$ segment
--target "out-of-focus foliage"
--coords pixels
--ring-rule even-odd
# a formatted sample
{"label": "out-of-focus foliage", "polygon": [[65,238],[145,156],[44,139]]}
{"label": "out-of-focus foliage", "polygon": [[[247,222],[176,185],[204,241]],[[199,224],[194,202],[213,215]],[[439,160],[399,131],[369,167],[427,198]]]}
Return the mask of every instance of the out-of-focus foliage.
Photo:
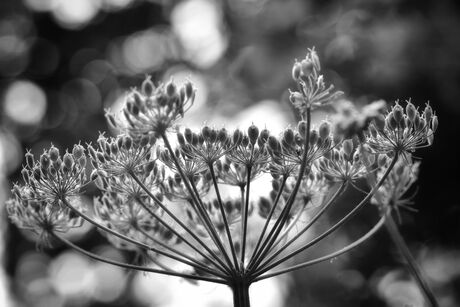
{"label": "out-of-focus foliage", "polygon": [[[285,89],[294,86],[288,68],[296,55],[304,54],[306,47],[315,45],[323,60],[323,69],[329,80],[361,107],[378,97],[388,100],[412,98],[421,104],[429,100],[443,120],[432,151],[418,153],[424,160],[420,171],[419,192],[414,200],[419,213],[403,216],[402,230],[425,270],[442,306],[458,306],[460,276],[458,254],[460,203],[454,193],[458,188],[459,154],[457,147],[460,86],[460,8],[454,1],[364,0],[329,1],[281,0],[77,0],[1,0],[0,5],[0,205],[8,196],[11,183],[18,180],[25,148],[30,148],[37,157],[50,142],[63,150],[75,143],[95,141],[99,130],[106,130],[103,108],[119,109],[128,88],[151,74],[153,80],[168,81],[172,73],[180,83],[187,78],[192,79],[199,90],[189,117],[190,125],[203,122],[243,126],[253,121],[260,125],[270,122],[283,129],[293,118]],[[155,276],[143,279],[104,265],[97,264],[67,251],[50,252],[48,256],[35,253],[33,243],[26,243],[17,229],[9,226],[3,254],[13,298],[25,306],[131,306],[153,304],[175,307],[167,290],[162,290],[163,296],[147,296],[140,283],[154,282]],[[295,273],[293,278],[273,285],[283,291],[287,306],[397,306],[408,303],[421,307],[421,294],[408,276],[387,236],[384,232],[358,250],[333,262]],[[73,234],[73,238],[85,238],[84,244],[94,247],[96,252],[121,258],[130,257],[100,244],[105,241],[87,225],[83,233]],[[365,210],[360,227],[346,228],[335,238],[338,245],[367,227]],[[344,201],[360,196],[348,194]]]}

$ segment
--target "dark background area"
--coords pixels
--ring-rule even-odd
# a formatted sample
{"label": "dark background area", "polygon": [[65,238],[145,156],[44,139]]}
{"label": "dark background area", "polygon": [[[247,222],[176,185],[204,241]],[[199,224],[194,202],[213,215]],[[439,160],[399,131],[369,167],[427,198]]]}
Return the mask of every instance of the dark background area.
{"label": "dark background area", "polygon": [[[80,141],[84,143],[97,140],[98,132],[108,130],[103,114],[105,108],[117,108],[127,89],[140,83],[148,73],[156,80],[168,80],[171,75],[190,76],[204,94],[196,105],[205,115],[193,114],[198,122],[245,116],[246,110],[261,102],[272,101],[282,110],[287,122],[295,123],[287,99],[287,89],[295,86],[290,77],[293,60],[304,56],[308,47],[315,46],[321,58],[326,80],[345,92],[345,98],[361,106],[381,98],[390,103],[411,98],[413,103],[421,109],[428,101],[441,121],[433,146],[415,153],[422,161],[414,204],[418,212],[402,214],[401,230],[415,256],[424,269],[442,306],[458,306],[460,302],[460,207],[458,194],[460,166],[458,145],[460,132],[460,7],[455,1],[353,0],[344,1],[258,0],[207,1],[203,0],[173,1],[101,0],[97,1],[31,0],[1,0],[0,5],[0,153],[1,204],[8,198],[11,182],[19,181],[22,158],[26,148],[37,154],[52,143],[65,150]],[[381,231],[375,238],[353,252],[334,261],[294,273],[287,279],[284,291],[285,306],[402,306],[406,302],[423,307],[422,299],[385,231]],[[80,295],[85,299],[75,299],[81,293],[56,287],[52,280],[42,289],[33,283],[53,272],[43,267],[65,251],[61,248],[45,251],[45,256],[35,252],[35,244],[9,223],[2,212],[2,227],[5,233],[3,259],[8,283],[7,290],[19,306],[145,306],[130,289],[134,277],[130,273],[114,298]],[[370,226],[376,209],[370,206],[332,241],[339,244],[341,237],[357,236]],[[83,246],[92,248],[106,241],[93,228],[81,232]],[[344,203],[359,196],[349,192],[344,198]],[[343,211],[339,208],[330,218],[338,217]],[[320,255],[323,249],[313,250],[310,255]],[[109,249],[117,257],[130,257]]]}

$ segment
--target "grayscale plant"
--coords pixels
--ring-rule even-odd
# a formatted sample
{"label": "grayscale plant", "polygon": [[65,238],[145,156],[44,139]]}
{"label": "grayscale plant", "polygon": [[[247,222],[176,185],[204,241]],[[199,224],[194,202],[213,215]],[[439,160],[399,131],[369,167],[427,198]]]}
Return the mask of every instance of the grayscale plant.
{"label": "grayscale plant", "polygon": [[[414,150],[431,145],[439,121],[428,104],[422,113],[409,101],[404,108],[397,101],[385,114],[383,101],[372,104],[360,113],[345,111],[335,117],[336,123],[324,121],[317,128],[312,125],[311,114],[314,109],[333,103],[342,94],[325,85],[319,59],[314,49],[310,49],[305,58],[293,65],[292,76],[298,87],[289,97],[302,119],[292,128],[287,128],[279,136],[253,125],[243,130],[230,131],[205,126],[198,131],[174,128],[177,122],[193,104],[196,90],[190,81],[181,86],[172,81],[156,86],[148,76],[139,90],[132,89],[120,114],[106,113],[107,122],[121,134],[113,137],[100,136],[96,144],[85,147],[78,145],[62,156],[54,145],[42,154],[37,162],[29,152],[22,172],[24,183],[14,185],[12,198],[7,202],[8,215],[16,226],[37,232],[40,246],[49,247],[56,242],[60,242],[94,259],[129,269],[181,277],[190,280],[225,284],[233,290],[235,307],[250,306],[249,285],[261,280],[310,266],[336,257],[351,250],[369,239],[385,224],[394,235],[397,230],[391,214],[403,208],[410,209],[411,199],[405,195],[417,178],[419,162],[414,162],[411,155]],[[307,260],[295,256],[313,247],[348,222],[370,201],[378,205],[380,218],[369,231],[351,243],[318,258]],[[123,263],[94,254],[67,240],[61,234],[82,225],[83,221],[93,224],[117,248],[137,252],[147,260],[147,265]],[[369,186],[361,200],[337,222],[309,241],[305,241],[305,234],[332,207],[347,188],[358,189],[356,181],[367,181]],[[100,190],[90,211],[80,204],[79,197],[91,182]],[[264,196],[251,195],[252,184],[262,176],[272,176],[272,182]],[[222,185],[236,186],[240,193],[226,195]],[[424,290],[433,306],[437,303],[425,282]],[[171,259],[185,265],[179,270],[169,264]],[[87,156],[92,170],[87,180]],[[424,282],[421,272],[417,268],[414,272]],[[170,135],[175,135],[177,142],[171,142]],[[252,223],[261,218],[264,223]]]}

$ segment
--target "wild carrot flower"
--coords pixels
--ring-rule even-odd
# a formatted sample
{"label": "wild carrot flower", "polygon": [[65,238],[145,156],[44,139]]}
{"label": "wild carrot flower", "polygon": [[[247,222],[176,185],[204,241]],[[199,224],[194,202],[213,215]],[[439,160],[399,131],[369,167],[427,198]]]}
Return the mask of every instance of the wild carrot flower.
{"label": "wild carrot flower", "polygon": [[[364,148],[356,146],[351,138],[344,140],[337,146],[329,152],[325,154],[323,158],[320,159],[318,165],[320,170],[328,180],[335,182],[346,182],[348,181],[353,182],[367,175],[369,171],[366,164],[363,160],[361,152]],[[373,160],[368,163],[373,165]],[[375,158],[372,154],[370,157]]]}
{"label": "wild carrot flower", "polygon": [[[206,126],[196,133],[187,128],[173,131],[172,127],[194,101],[195,91],[190,81],[179,88],[172,81],[155,87],[149,77],[144,81],[140,90],[132,90],[122,111],[124,120],[106,113],[108,123],[122,132],[117,137],[106,137],[101,133],[96,145],[87,145],[93,169],[90,177],[102,194],[94,198],[94,215],[87,215],[74,198],[79,195],[86,182],[85,172],[86,160],[83,147],[78,145],[61,157],[58,149],[53,146],[35,161],[31,153],[26,153],[26,164],[22,172],[25,185],[13,187],[13,198],[7,202],[7,210],[13,222],[22,228],[31,229],[47,244],[52,236],[92,258],[127,268],[225,284],[233,289],[235,306],[249,307],[249,285],[260,280],[302,268],[338,256],[367,240],[382,226],[388,216],[384,215],[369,232],[349,245],[319,258],[280,268],[292,258],[322,240],[352,218],[369,200],[374,199],[397,210],[410,204],[403,196],[415,180],[418,164],[407,164],[411,151],[431,144],[439,121],[429,106],[421,113],[408,101],[405,112],[398,102],[385,117],[381,116],[382,103],[376,103],[362,111],[341,114],[342,125],[336,124],[336,131],[331,131],[331,124],[325,121],[313,129],[311,122],[311,111],[335,100],[341,93],[325,86],[318,57],[314,49],[310,49],[305,59],[294,64],[292,74],[299,90],[291,93],[291,100],[303,119],[293,128],[286,128],[278,138],[252,124],[245,132],[237,129],[232,133]],[[156,268],[119,262],[96,255],[73,244],[57,234],[80,225],[82,218],[96,226],[115,247],[134,251],[152,261]],[[362,200],[341,219],[309,242],[300,242],[300,238],[331,206],[345,189],[347,184],[371,175],[378,179]],[[267,198],[251,195],[252,183],[264,172],[269,172],[274,179]],[[222,184],[237,186],[240,193],[222,196]],[[165,264],[165,258],[186,265],[187,270],[178,270]],[[178,142],[175,147],[170,144],[166,132],[176,133]],[[256,213],[265,220],[262,225],[253,222]],[[305,222],[302,218],[307,211],[309,216]],[[335,193],[327,193],[334,187]]]}
{"label": "wild carrot flower", "polygon": [[308,52],[305,58],[299,62],[297,60],[293,66],[292,76],[295,81],[298,82],[299,90],[290,93],[290,101],[303,115],[307,108],[312,109],[326,105],[332,102],[342,95],[343,93],[339,91],[336,92],[333,85],[326,87],[323,75],[320,74],[321,68],[319,58],[313,47],[312,49],[308,49]]}
{"label": "wild carrot flower", "polygon": [[6,209],[10,218],[17,227],[31,231],[38,235],[37,247],[50,247],[52,240],[52,233],[57,232],[64,233],[73,228],[79,228],[82,224],[82,219],[77,216],[74,212],[67,208],[63,207],[57,207],[54,202],[49,202],[46,198],[42,198],[41,195],[37,195],[29,186],[21,186],[15,185],[12,191],[13,197],[6,202]]}
{"label": "wild carrot flower", "polygon": [[413,162],[410,156],[407,160],[400,159],[396,164],[394,168],[386,180],[379,189],[372,201],[374,203],[385,208],[389,208],[397,213],[400,218],[400,210],[403,209],[410,211],[417,211],[412,207],[413,201],[411,196],[407,197],[407,193],[416,181],[418,177],[420,162]]}
{"label": "wild carrot flower", "polygon": [[[295,174],[300,166],[305,152],[306,125],[305,121],[300,121],[296,130],[295,131],[290,128],[287,129],[283,132],[280,141],[273,137],[268,138],[268,148],[272,158],[270,169],[273,175],[289,176]],[[329,122],[324,122],[319,126],[318,130],[311,130],[310,132],[308,141],[309,145],[306,160],[308,166],[314,161],[327,153],[335,146],[331,134]]]}
{"label": "wild carrot flower", "polygon": [[97,170],[102,171],[109,176],[114,176],[126,174],[130,172],[141,173],[147,168],[154,166],[152,156],[152,146],[155,144],[156,138],[151,136],[145,135],[138,138],[133,138],[128,135],[122,135],[112,138],[108,138],[101,134],[98,139],[97,143],[98,145],[97,150],[90,145],[88,145],[88,151],[93,165]]}
{"label": "wild carrot flower", "polygon": [[[248,176],[248,171],[247,167],[243,164],[236,162],[234,162],[227,157],[222,158],[224,159],[216,161],[216,170],[217,176],[220,180],[220,182],[226,184],[239,187],[243,187],[247,184]],[[252,166],[250,177],[250,181],[254,180],[260,175],[262,171],[266,169],[266,165],[261,163],[257,163]]]}
{"label": "wild carrot flower", "polygon": [[247,168],[251,168],[255,167],[252,172],[259,170],[261,170],[260,165],[266,164],[269,160],[269,155],[265,145],[269,137],[269,132],[266,128],[260,131],[258,127],[253,124],[247,129],[247,134],[243,134],[239,129],[235,130],[233,136],[233,145],[227,156],[228,159]]}
{"label": "wild carrot flower", "polygon": [[211,128],[208,126],[204,126],[199,133],[194,133],[189,128],[185,129],[184,133],[178,133],[177,135],[180,148],[184,155],[190,159],[201,161],[206,165],[212,164],[228,152],[231,148],[231,139],[225,128],[219,129],[219,130]]}
{"label": "wild carrot flower", "polygon": [[[161,184],[165,195],[169,200],[174,201],[188,201],[192,203],[193,199],[184,182],[181,177],[177,174],[172,176],[168,176]],[[199,196],[203,197],[208,194],[209,191],[212,184],[211,183],[209,172],[203,172],[199,173],[195,173],[192,177],[189,177],[193,184]]]}
{"label": "wild carrot flower", "polygon": [[420,148],[427,147],[433,143],[434,133],[438,126],[438,121],[437,117],[433,112],[431,106],[427,105],[421,114],[410,101],[407,102],[405,110],[397,100],[395,104],[385,117],[380,117],[376,118],[370,127],[367,136],[367,143],[377,153],[385,153],[397,152],[406,155]]}
{"label": "wild carrot flower", "polygon": [[61,200],[68,197],[78,196],[85,183],[86,177],[86,173],[85,169],[86,163],[86,158],[84,154],[84,148],[80,145],[75,145],[71,153],[67,152],[62,157],[56,147],[52,146],[49,150],[45,150],[38,161],[34,160],[30,152],[26,153],[26,164],[21,173],[25,182],[32,192],[31,196],[35,197],[36,200],[40,200],[55,205],[61,205]]}
{"label": "wild carrot flower", "polygon": [[164,135],[169,128],[173,125],[176,120],[183,117],[185,113],[193,103],[195,96],[195,90],[189,81],[179,88],[172,80],[165,84],[161,84],[157,87],[155,87],[149,76],[143,83],[140,91],[133,89],[129,95],[126,103],[122,111],[124,120],[117,119],[113,114],[107,112],[106,117],[110,125],[117,129],[125,131],[132,137],[139,137],[145,135],[150,135],[157,137]]}

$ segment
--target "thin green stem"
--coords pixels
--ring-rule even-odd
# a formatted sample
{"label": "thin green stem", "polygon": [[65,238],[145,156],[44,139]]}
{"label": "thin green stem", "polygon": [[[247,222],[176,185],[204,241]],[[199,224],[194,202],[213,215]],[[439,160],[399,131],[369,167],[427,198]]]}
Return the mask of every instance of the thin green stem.
{"label": "thin green stem", "polygon": [[304,177],[308,162],[309,142],[310,137],[311,115],[311,109],[307,107],[306,114],[306,133],[305,137],[304,150],[302,160],[299,170],[298,177],[296,181],[295,185],[287,202],[281,213],[280,217],[278,218],[270,232],[261,248],[262,252],[261,252],[259,257],[254,261],[252,267],[248,267],[251,270],[259,265],[269,251],[271,246],[277,238],[284,225],[288,218],[291,207],[294,202],[301,183]]}
{"label": "thin green stem", "polygon": [[241,258],[241,269],[244,270],[245,254],[246,250],[247,230],[248,219],[249,203],[250,188],[251,176],[252,167],[248,165],[246,169],[247,173],[246,191],[246,195],[244,204],[243,217],[242,215],[243,222],[242,220],[243,225],[242,239]]}
{"label": "thin green stem", "polygon": [[225,211],[221,197],[220,192],[218,185],[216,176],[214,171],[213,164],[208,164],[211,175],[214,187],[218,202],[221,215],[223,220],[226,233],[227,237],[230,247],[234,263],[235,269],[238,270],[238,262],[236,253],[233,241]]}
{"label": "thin green stem", "polygon": [[390,214],[384,223],[390,236],[397,247],[403,256],[407,263],[407,267],[410,272],[415,279],[425,297],[426,301],[433,307],[438,307],[439,305],[435,296],[429,285],[423,272],[412,255],[404,239],[399,231],[397,226],[392,216]]}
{"label": "thin green stem", "polygon": [[[225,279],[229,277],[220,273],[208,267],[203,266],[203,264],[184,253],[156,239],[145,231],[141,229],[138,229],[138,231],[151,240],[156,244],[157,244],[166,249],[178,255],[178,256],[182,257],[195,264],[195,267],[215,276]],[[225,271],[221,273],[225,273]],[[219,268],[220,270],[220,267],[216,267]]]}
{"label": "thin green stem", "polygon": [[[119,238],[135,245],[143,249],[152,251],[164,256],[185,264],[196,268],[195,264],[185,259],[183,259],[177,256],[155,248],[121,234],[97,222],[85,214],[78,210],[73,206],[64,198],[62,198],[61,201],[78,215],[98,228],[103,230]],[[208,270],[210,269],[205,269]]]}
{"label": "thin green stem", "polygon": [[187,279],[198,280],[216,283],[223,284],[228,284],[227,280],[214,278],[203,276],[199,276],[182,273],[177,272],[173,271],[165,271],[136,265],[128,264],[112,260],[105,257],[94,254],[81,248],[67,240],[56,234],[52,233],[54,237],[64,244],[73,249],[93,259],[106,263],[125,268],[154,273],[185,278]]}
{"label": "thin green stem", "polygon": [[275,259],[279,254],[285,250],[292,244],[310,228],[325,212],[335,201],[342,193],[346,189],[347,183],[343,181],[342,183],[333,195],[327,202],[303,228],[300,232],[299,232],[290,240],[285,244],[264,262],[258,269],[258,270],[262,269]]}
{"label": "thin green stem", "polygon": [[[218,235],[217,230],[208,213],[200,197],[198,197],[197,201],[198,199],[199,204],[195,205],[193,201],[189,201],[192,207],[206,229],[210,237],[216,245],[222,244]],[[190,180],[190,184],[192,188],[197,195],[199,195],[197,188],[193,181],[194,180]],[[235,273],[232,270],[228,269],[228,273],[231,275]]]}
{"label": "thin green stem", "polygon": [[395,165],[398,158],[398,154],[396,152],[390,164],[383,175],[378,182],[360,203],[353,209],[344,217],[330,228],[314,239],[300,248],[292,252],[288,255],[269,265],[263,269],[258,270],[253,274],[258,275],[262,274],[286,261],[299,253],[312,246],[326,237],[337,229],[357,214],[358,212],[372,197],[383,183]]}
{"label": "thin green stem", "polygon": [[332,259],[353,249],[366,241],[372,237],[384,224],[386,217],[387,216],[383,216],[372,229],[363,236],[357,240],[341,249],[337,251],[324,256],[289,267],[281,270],[276,271],[272,273],[256,277],[253,281],[255,282],[289,272],[316,264],[322,262]]}
{"label": "thin green stem", "polygon": [[[187,245],[190,247],[201,256],[206,259],[218,269],[223,273],[227,273],[227,272],[224,267],[223,267],[212,258],[211,258],[198,249],[198,248],[183,236],[179,233],[170,225],[163,220],[159,215],[154,212],[143,203],[140,199],[136,199],[137,202],[153,217],[157,220],[165,227],[181,240]],[[170,247],[166,245],[166,247],[168,247],[169,248]]]}
{"label": "thin green stem", "polygon": [[259,255],[259,248],[272,217],[274,213],[278,203],[281,196],[286,182],[288,177],[287,176],[283,176],[281,184],[274,201],[269,213],[269,214],[266,219],[264,226],[261,233],[260,234],[257,242],[249,262],[249,266],[250,268],[253,262]]}
{"label": "thin green stem", "polygon": [[[143,183],[135,174],[131,172],[130,175],[136,182],[155,202],[159,207],[163,210],[178,224],[198,242],[209,254],[213,256],[215,260],[219,262],[224,268],[228,268],[220,259],[201,239],[188,227],[182,222],[154,195],[150,191]],[[143,207],[152,215],[155,213],[146,206]],[[207,256],[206,259],[210,260]]]}
{"label": "thin green stem", "polygon": [[[180,164],[178,160],[166,135],[167,134],[162,134],[161,136],[165,145],[169,151],[170,155],[173,160],[177,170],[187,189],[190,195],[197,206],[199,206],[199,202],[189,182],[187,177],[184,173]],[[217,247],[221,252],[224,257],[227,264],[227,268],[231,271],[233,271],[229,268],[233,265],[226,250],[217,233],[213,232],[214,237],[215,235],[215,240]],[[215,230],[212,226],[211,230]]]}

